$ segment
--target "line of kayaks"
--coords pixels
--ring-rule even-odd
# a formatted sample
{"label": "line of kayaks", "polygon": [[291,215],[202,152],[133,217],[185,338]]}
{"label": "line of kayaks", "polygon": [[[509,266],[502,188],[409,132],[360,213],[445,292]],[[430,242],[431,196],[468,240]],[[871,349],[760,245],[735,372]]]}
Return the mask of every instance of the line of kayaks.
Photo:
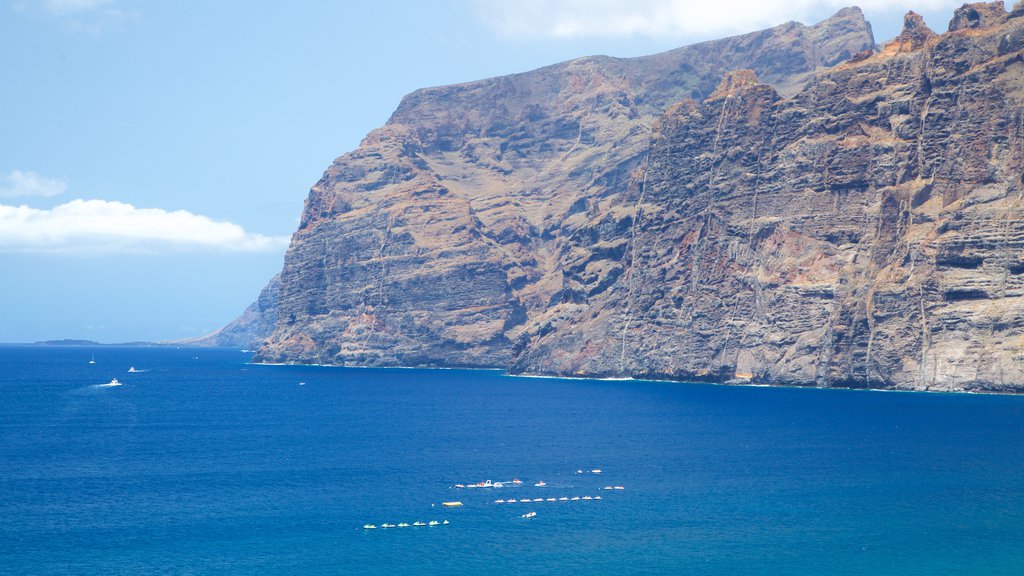
{"label": "line of kayaks", "polygon": [[498,499],[493,502],[497,504],[516,503],[528,503],[547,502],[570,501],[593,500],[602,500],[601,496],[581,496],[566,497],[565,496],[558,498],[551,497],[545,498],[537,498],[531,499],[525,498],[517,500],[518,499]]}
{"label": "line of kayaks", "polygon": [[[456,488],[502,488],[506,484],[516,485],[518,486],[524,483],[516,477],[512,481],[504,481],[494,482],[491,480],[487,480],[475,483],[467,484],[458,483],[453,486]],[[539,484],[543,486],[543,483]]]}
{"label": "line of kayaks", "polygon": [[[381,524],[380,528],[385,529],[394,528],[417,527],[429,527],[441,525],[448,525],[450,521],[446,520],[440,522],[435,520],[426,523],[419,521],[411,523],[399,523],[395,524],[387,523]],[[372,524],[366,524],[362,527],[367,530],[372,529],[377,529],[379,526]]]}

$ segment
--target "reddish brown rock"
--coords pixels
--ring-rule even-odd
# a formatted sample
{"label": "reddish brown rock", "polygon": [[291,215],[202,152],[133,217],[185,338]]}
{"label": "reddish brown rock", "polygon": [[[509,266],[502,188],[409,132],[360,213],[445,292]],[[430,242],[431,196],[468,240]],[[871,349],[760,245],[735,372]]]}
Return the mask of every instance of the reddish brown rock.
{"label": "reddish brown rock", "polygon": [[925,23],[922,17],[917,13],[910,11],[904,16],[904,25],[900,35],[899,35],[889,44],[896,44],[898,52],[906,52],[918,50],[925,46],[926,43],[937,36]]}

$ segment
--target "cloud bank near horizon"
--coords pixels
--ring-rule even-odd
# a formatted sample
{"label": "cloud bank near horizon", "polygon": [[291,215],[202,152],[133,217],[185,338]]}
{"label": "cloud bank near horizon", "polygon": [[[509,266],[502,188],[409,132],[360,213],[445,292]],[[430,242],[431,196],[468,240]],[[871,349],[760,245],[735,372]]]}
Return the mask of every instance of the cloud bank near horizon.
{"label": "cloud bank near horizon", "polygon": [[177,252],[191,251],[272,252],[284,250],[290,238],[283,236],[269,236],[248,232],[237,224],[215,220],[183,210],[169,211],[157,208],[139,208],[130,204],[114,201],[76,199],[47,210],[34,208],[24,205],[17,206],[0,204],[0,252],[66,253],[85,254]]}
{"label": "cloud bank near horizon", "polygon": [[950,14],[963,0],[915,0],[905,5],[895,5],[889,0],[729,0],[708,1],[704,0],[522,0],[518,2],[506,2],[502,0],[476,0],[477,14],[484,23],[503,36],[529,38],[547,37],[552,38],[623,37],[645,36],[655,38],[705,37],[748,32],[773,26],[792,20],[808,23],[807,18],[818,19],[817,15],[835,12],[842,8],[855,5],[867,12],[880,13],[904,13],[909,10],[935,10],[948,8]]}

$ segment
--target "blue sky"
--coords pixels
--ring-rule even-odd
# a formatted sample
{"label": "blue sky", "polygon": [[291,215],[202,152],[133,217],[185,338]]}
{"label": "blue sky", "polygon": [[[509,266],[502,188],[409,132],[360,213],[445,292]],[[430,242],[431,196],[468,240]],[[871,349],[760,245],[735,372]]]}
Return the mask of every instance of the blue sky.
{"label": "blue sky", "polygon": [[[812,24],[848,4],[829,0],[716,0],[578,0],[302,1],[293,3],[249,1],[172,2],[149,0],[15,0],[0,4],[0,249],[0,343],[76,337],[108,342],[181,338],[211,332],[239,314],[277,270],[309,189],[334,158],[354,148],[368,131],[384,123],[403,95],[419,87],[455,83],[522,71],[589,54],[636,56],[795,20]],[[896,7],[883,0],[860,2],[880,43],[898,33],[905,10],[919,11],[934,30],[943,31],[958,2],[924,0]]]}

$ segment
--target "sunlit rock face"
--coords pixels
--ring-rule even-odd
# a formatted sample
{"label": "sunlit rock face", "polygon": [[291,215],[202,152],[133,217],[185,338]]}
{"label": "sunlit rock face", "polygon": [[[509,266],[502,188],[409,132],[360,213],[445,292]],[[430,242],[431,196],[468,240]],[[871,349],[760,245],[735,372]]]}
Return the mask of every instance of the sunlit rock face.
{"label": "sunlit rock face", "polygon": [[1024,20],[992,4],[964,5],[945,34],[937,35],[911,12],[902,35],[877,51],[859,9],[846,9],[814,27],[795,24],[631,60],[592,56],[513,76],[418,91],[406,97],[385,126],[370,133],[358,149],[337,159],[311,191],[280,276],[272,331],[256,357],[260,361],[382,366],[492,366],[533,373],[920,389],[1013,390],[1024,384],[1024,225],[1022,219]]}

